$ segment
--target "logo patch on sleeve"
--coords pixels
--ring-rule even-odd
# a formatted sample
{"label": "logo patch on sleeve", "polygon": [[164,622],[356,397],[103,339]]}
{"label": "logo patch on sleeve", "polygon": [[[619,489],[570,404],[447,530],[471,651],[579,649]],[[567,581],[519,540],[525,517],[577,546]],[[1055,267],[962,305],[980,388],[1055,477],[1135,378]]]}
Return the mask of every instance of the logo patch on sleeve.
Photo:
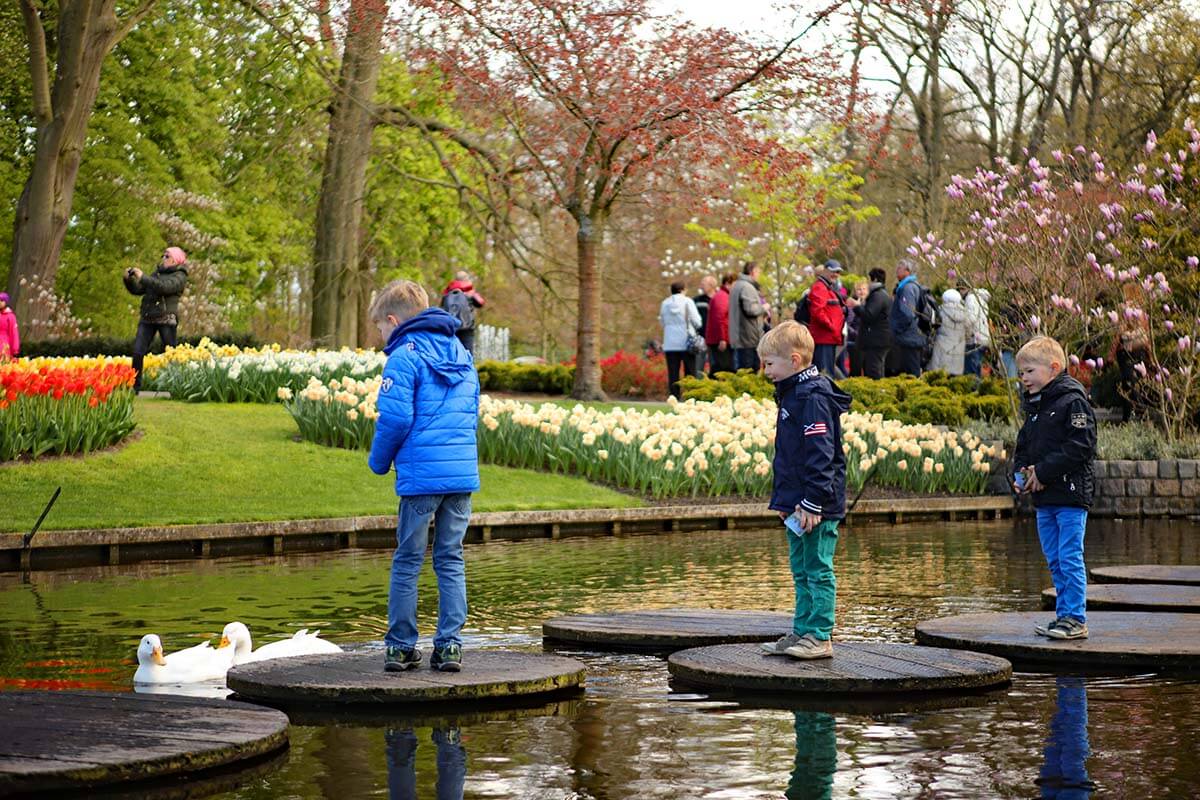
{"label": "logo patch on sleeve", "polygon": [[1070,420],[1072,427],[1082,429],[1088,427],[1088,419],[1086,413],[1075,413],[1071,415]]}
{"label": "logo patch on sleeve", "polygon": [[393,379],[390,377],[384,377],[381,383],[380,388],[380,393],[387,393],[392,388],[393,384]]}
{"label": "logo patch on sleeve", "polygon": [[827,425],[823,422],[816,422],[814,423],[806,424],[804,427],[804,436],[822,436],[828,433]]}

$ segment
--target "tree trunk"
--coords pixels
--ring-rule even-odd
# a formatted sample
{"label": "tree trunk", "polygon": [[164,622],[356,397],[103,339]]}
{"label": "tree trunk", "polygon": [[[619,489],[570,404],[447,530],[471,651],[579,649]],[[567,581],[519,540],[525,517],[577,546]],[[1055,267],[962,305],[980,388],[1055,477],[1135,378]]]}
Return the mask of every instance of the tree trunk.
{"label": "tree trunk", "polygon": [[37,300],[35,288],[53,290],[61,253],[71,213],[75,185],[90,117],[98,94],[102,65],[107,55],[124,34],[114,11],[115,0],[61,3],[56,35],[57,49],[52,91],[49,86],[50,69],[42,21],[32,3],[21,2],[30,54],[30,70],[37,129],[33,165],[17,204],[14,222],[13,257],[7,288],[13,308],[30,340],[39,338],[47,323],[48,304]]}
{"label": "tree trunk", "polygon": [[367,171],[374,120],[373,100],[380,70],[383,26],[387,13],[386,0],[354,0],[351,5],[337,93],[333,101],[316,221],[311,335],[314,344],[322,346],[354,346],[358,340],[358,252],[363,214]]}
{"label": "tree trunk", "polygon": [[600,270],[596,261],[596,252],[603,239],[603,218],[595,219],[584,212],[577,217],[578,229],[577,235],[578,303],[575,380],[571,397],[582,400],[605,400],[606,396],[602,387],[600,361],[601,332],[600,327],[601,287]]}

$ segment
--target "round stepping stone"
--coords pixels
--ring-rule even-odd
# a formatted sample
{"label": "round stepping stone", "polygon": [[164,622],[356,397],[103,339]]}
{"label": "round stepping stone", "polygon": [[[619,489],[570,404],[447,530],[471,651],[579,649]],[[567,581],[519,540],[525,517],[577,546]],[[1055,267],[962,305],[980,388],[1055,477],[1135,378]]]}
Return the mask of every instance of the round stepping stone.
{"label": "round stepping stone", "polygon": [[662,651],[736,642],[762,642],[779,638],[792,630],[792,614],[779,612],[675,608],[559,617],[543,622],[543,639],[605,649]]}
{"label": "round stepping stone", "polygon": [[832,658],[807,661],[764,654],[757,644],[731,644],[683,650],[670,655],[668,665],[672,677],[686,684],[754,692],[813,694],[871,694],[968,691],[1006,683],[1011,679],[1012,666],[1005,659],[973,652],[956,652],[904,644],[872,642],[834,642]]}
{"label": "round stepping stone", "polygon": [[440,672],[430,669],[427,660],[418,668],[402,672],[384,672],[382,650],[373,652],[338,653],[277,659],[237,665],[227,673],[226,684],[241,698],[283,705],[295,703],[354,704],[406,704],[496,700],[515,697],[534,698],[581,688],[585,675],[585,666],[576,660],[554,655],[498,650],[471,650],[464,652],[462,672]]}
{"label": "round stepping stone", "polygon": [[1200,565],[1120,565],[1094,568],[1090,570],[1091,579],[1100,583],[1144,583],[1200,586]]}
{"label": "round stepping stone", "polygon": [[460,704],[428,703],[402,706],[388,705],[381,706],[310,704],[288,706],[287,714],[293,725],[319,727],[329,726],[367,728],[388,727],[441,727],[458,726],[463,727],[494,722],[523,720],[538,717],[566,717],[575,714],[580,698],[552,700],[545,702],[522,696],[488,700],[485,708]]}
{"label": "round stepping stone", "polygon": [[1200,666],[1200,614],[1100,611],[1088,614],[1089,639],[1054,640],[1035,635],[1034,624],[1050,622],[1046,612],[979,613],[939,618],[922,622],[916,626],[917,643],[938,647],[965,649],[997,655],[1020,664],[1108,669],[1194,669]]}
{"label": "round stepping stone", "polygon": [[[1193,586],[1162,584],[1089,584],[1087,588],[1087,608],[1098,610],[1122,610],[1171,611],[1185,613],[1200,613],[1200,586]],[[1042,608],[1048,610],[1055,610],[1057,594],[1053,587],[1042,591]]]}
{"label": "round stepping stone", "polygon": [[263,757],[287,747],[288,717],[279,711],[243,703],[162,695],[91,692],[31,692],[0,692],[0,796],[39,791],[55,791],[82,797],[97,787],[134,781],[177,780],[186,775],[191,787],[194,773],[233,767],[240,762],[261,763]]}

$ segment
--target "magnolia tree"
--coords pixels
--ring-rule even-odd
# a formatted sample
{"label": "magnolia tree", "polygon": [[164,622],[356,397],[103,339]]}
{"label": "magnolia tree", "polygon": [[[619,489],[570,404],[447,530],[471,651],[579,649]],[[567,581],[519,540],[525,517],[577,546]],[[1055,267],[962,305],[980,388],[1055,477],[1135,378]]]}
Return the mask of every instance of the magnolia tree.
{"label": "magnolia tree", "polygon": [[967,223],[959,233],[941,239],[933,233],[914,239],[908,252],[948,277],[991,292],[989,320],[994,348],[1013,351],[1034,335],[1048,335],[1062,342],[1074,366],[1089,350],[1097,354],[1085,359],[1087,367],[1104,367],[1100,349],[1122,331],[1136,334],[1153,344],[1140,354],[1134,368],[1141,377],[1139,392],[1172,438],[1193,427],[1200,404],[1200,318],[1191,299],[1174,295],[1173,284],[1191,283],[1200,262],[1192,255],[1164,258],[1164,253],[1174,252],[1189,211],[1184,198],[1200,195],[1200,133],[1190,119],[1185,124],[1180,147],[1164,152],[1153,131],[1146,140],[1144,161],[1122,176],[1110,171],[1100,153],[1080,146],[1071,151],[1054,150],[1047,165],[1032,158],[1022,165],[998,161],[993,169],[979,168],[972,177],[953,176],[946,191],[952,204],[964,210]]}

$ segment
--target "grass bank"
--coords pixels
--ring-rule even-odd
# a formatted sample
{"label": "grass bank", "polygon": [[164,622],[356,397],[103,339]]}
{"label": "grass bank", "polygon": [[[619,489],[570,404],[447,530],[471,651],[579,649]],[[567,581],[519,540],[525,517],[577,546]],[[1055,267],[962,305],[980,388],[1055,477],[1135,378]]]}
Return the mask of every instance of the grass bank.
{"label": "grass bank", "polygon": [[[86,456],[0,466],[0,531],[29,530],[57,485],[64,490],[43,527],[47,529],[88,528],[333,517],[395,513],[394,476],[376,476],[366,468],[366,453],[339,450],[293,440],[296,425],[282,408],[273,404],[192,404],[161,400],[138,400],[135,412],[140,437],[115,450]],[[642,504],[635,498],[575,478],[483,464],[481,468],[482,490],[474,496],[474,510],[485,511],[634,506]]]}

